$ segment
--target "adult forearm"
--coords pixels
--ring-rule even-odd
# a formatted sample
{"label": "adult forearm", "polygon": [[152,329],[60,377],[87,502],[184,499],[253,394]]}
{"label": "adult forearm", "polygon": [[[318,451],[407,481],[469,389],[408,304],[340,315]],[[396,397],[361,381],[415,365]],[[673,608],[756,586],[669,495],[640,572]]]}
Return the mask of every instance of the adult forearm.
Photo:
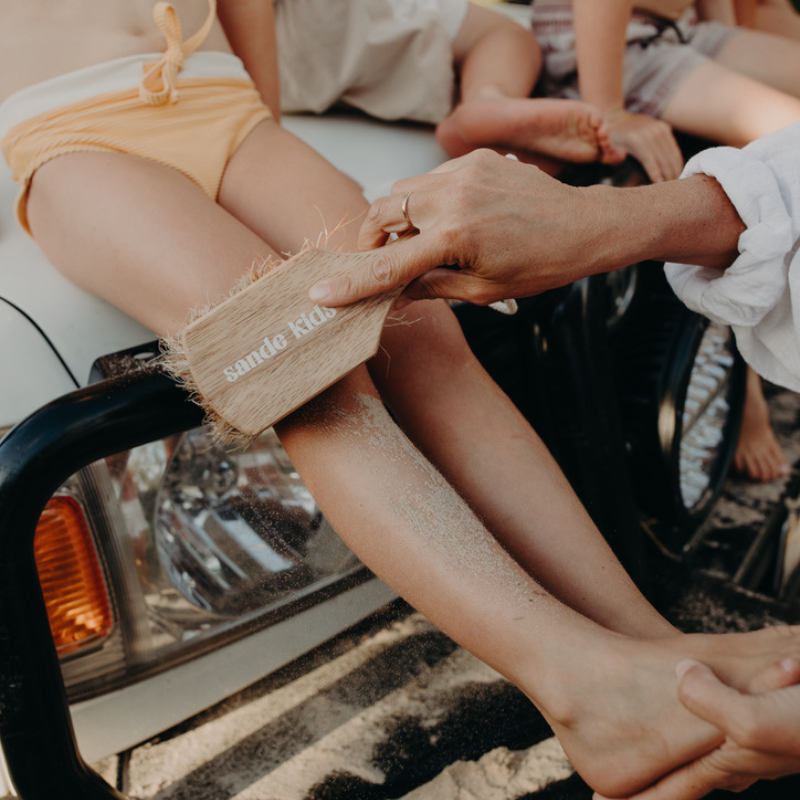
{"label": "adult forearm", "polygon": [[696,175],[685,179],[634,188],[589,187],[585,190],[600,217],[594,224],[604,232],[587,267],[590,274],[618,268],[628,264],[647,259],[725,268],[736,258],[738,240],[745,227],[734,207],[717,181],[705,175]]}
{"label": "adult forearm", "polygon": [[[487,151],[480,151],[447,163],[428,174],[396,182],[390,195],[374,201],[362,227],[359,244],[362,249],[381,247],[389,234],[407,231],[409,224],[402,211],[405,205],[418,235],[377,251],[373,262],[341,279],[324,281],[314,287],[313,298],[328,305],[340,305],[412,282],[407,294],[413,298],[445,297],[485,304],[507,297],[530,296],[583,278],[645,260],[668,260],[723,268],[733,261],[744,225],[718,183],[705,175],[635,188],[596,186],[580,188],[563,184],[531,166],[514,162]],[[458,265],[458,270],[438,269],[442,265]]]}

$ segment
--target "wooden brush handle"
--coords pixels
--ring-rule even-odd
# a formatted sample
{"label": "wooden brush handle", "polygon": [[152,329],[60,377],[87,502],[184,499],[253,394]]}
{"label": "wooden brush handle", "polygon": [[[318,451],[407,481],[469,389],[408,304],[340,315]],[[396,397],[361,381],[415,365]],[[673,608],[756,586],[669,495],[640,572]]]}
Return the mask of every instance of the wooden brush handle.
{"label": "wooden brush handle", "polygon": [[190,372],[189,384],[200,396],[205,407],[246,436],[262,432],[376,354],[385,320],[403,287],[336,309],[315,305],[308,297],[308,290],[318,279],[341,276],[377,257],[377,250],[360,253],[338,253],[312,248],[293,257],[194,321],[183,333],[183,345]]}

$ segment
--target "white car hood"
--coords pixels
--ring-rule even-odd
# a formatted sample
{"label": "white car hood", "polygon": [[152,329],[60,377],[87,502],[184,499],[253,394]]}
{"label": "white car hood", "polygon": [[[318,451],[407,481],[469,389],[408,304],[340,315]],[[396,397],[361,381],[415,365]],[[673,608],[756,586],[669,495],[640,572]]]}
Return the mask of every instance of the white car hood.
{"label": "white car hood", "polygon": [[[95,298],[68,282],[54,269],[13,218],[12,210],[16,189],[4,161],[0,166],[0,300],[0,336],[4,346],[0,350],[0,386],[0,426],[11,425],[40,405],[88,380],[91,364],[100,356],[154,340],[154,334],[104,301]],[[320,117],[300,116],[285,118],[284,125],[328,158],[332,163],[358,181],[369,200],[389,192],[394,180],[428,171],[446,159],[429,128],[423,126],[386,124],[352,114]]]}

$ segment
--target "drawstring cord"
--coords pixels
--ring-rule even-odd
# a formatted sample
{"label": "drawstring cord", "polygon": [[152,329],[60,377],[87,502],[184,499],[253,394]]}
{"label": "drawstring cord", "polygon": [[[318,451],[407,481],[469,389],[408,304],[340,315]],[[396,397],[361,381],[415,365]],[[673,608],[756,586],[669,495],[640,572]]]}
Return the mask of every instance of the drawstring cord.
{"label": "drawstring cord", "polygon": [[145,74],[139,89],[139,96],[145,102],[151,105],[161,105],[178,102],[177,76],[184,64],[184,60],[204,41],[211,29],[216,15],[216,0],[208,0],[209,14],[202,27],[188,40],[183,41],[180,23],[175,7],[166,2],[158,2],[154,9],[154,19],[157,26],[166,39],[167,45],[165,52],[158,61],[148,63],[144,65]]}

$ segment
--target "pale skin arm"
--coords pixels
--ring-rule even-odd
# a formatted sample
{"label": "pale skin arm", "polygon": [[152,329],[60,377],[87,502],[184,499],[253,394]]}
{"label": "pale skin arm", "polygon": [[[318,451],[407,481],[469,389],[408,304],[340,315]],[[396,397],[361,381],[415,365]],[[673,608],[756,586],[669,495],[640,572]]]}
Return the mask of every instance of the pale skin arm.
{"label": "pale skin arm", "polygon": [[[697,716],[711,723],[726,734],[726,740],[721,746],[707,755],[673,772],[648,789],[627,800],[699,800],[714,789],[741,791],[761,779],[773,779],[800,773],[800,685],[800,663],[795,659],[787,658],[765,670],[752,693],[743,693],[723,683],[707,666],[695,661],[682,661],[676,668],[679,679],[679,697],[684,706]],[[604,800],[600,795],[595,794],[595,800]]]}
{"label": "pale skin arm", "polygon": [[218,0],[218,16],[234,52],[241,59],[257,87],[265,104],[269,107],[276,121],[280,121],[280,98],[278,74],[277,49],[275,35],[273,6],[271,0]]}
{"label": "pale skin arm", "polygon": [[653,182],[678,178],[683,165],[683,158],[669,125],[650,116],[626,111],[623,93],[623,68],[626,30],[633,8],[633,0],[574,0],[574,25],[576,40],[576,50],[581,98],[601,111],[608,125],[611,142],[624,149],[641,163]]}
{"label": "pale skin arm", "polygon": [[[605,186],[571,187],[551,178],[533,166],[518,163],[484,150],[450,161],[428,174],[396,182],[391,195],[374,201],[363,226],[358,246],[365,249],[383,245],[390,233],[403,231],[407,226],[400,211],[403,197],[411,191],[407,209],[420,234],[384,248],[368,269],[338,281],[324,281],[311,288],[313,300],[339,306],[407,283],[406,297],[418,299],[445,297],[485,305],[504,298],[531,296],[593,274],[611,271],[648,258],[724,268],[736,258],[738,238],[745,226],[716,180],[703,176],[640,187],[619,189]],[[442,269],[446,263],[460,269]]]}

